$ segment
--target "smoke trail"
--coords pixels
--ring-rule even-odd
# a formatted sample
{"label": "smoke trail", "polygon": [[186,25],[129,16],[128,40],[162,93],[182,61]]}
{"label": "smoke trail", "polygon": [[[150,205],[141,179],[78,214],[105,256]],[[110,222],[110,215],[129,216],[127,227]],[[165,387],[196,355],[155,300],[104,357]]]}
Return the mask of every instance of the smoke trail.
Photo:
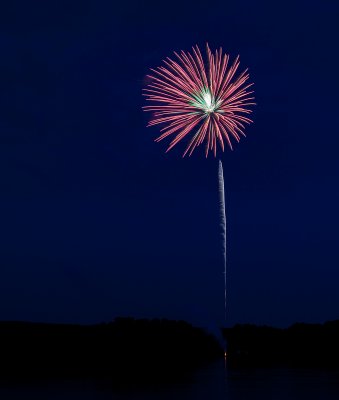
{"label": "smoke trail", "polygon": [[226,318],[226,303],[227,295],[226,297],[227,292],[226,283],[226,218],[225,199],[224,180],[222,163],[219,159],[218,171],[219,193],[219,208],[220,222],[221,236],[222,246],[222,250],[224,265],[224,279],[225,311],[225,320]]}

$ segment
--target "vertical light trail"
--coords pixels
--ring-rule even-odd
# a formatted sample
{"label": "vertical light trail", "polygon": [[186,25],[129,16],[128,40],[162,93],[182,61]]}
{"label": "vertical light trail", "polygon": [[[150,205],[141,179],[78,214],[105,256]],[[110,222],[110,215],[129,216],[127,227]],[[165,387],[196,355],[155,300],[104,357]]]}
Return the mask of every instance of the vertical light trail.
{"label": "vertical light trail", "polygon": [[219,205],[220,227],[222,247],[222,250],[224,266],[224,282],[225,310],[225,320],[226,318],[227,292],[226,279],[226,218],[225,199],[224,178],[223,173],[223,169],[221,160],[219,160],[218,171],[218,179],[219,201]]}

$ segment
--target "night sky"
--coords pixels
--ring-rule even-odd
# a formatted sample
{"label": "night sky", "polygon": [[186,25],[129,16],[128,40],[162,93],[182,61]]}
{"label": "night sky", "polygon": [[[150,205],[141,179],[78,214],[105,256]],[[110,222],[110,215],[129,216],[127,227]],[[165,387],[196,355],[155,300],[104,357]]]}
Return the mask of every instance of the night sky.
{"label": "night sky", "polygon": [[246,129],[247,137],[222,155],[225,170],[228,246],[228,325],[245,322],[286,326],[297,321],[316,322],[339,318],[339,255],[338,214],[339,194],[338,75],[339,3],[335,0],[221,1],[52,1],[30,2],[12,0],[0,11],[0,194],[1,208],[0,281],[0,320],[92,323],[110,320],[117,316],[162,317],[187,320],[199,325],[221,323],[223,319],[223,274],[218,221],[217,162],[211,155],[206,161],[201,148],[190,158],[181,159],[182,146],[165,155],[166,143],[153,143],[159,128],[145,128],[149,116],[141,111],[144,100],[141,94],[149,68],[158,66],[165,57],[196,44],[203,48],[207,40],[212,49],[220,46],[233,57],[240,53],[241,68],[249,67],[251,80],[255,82],[256,107],[253,116],[255,123]]}

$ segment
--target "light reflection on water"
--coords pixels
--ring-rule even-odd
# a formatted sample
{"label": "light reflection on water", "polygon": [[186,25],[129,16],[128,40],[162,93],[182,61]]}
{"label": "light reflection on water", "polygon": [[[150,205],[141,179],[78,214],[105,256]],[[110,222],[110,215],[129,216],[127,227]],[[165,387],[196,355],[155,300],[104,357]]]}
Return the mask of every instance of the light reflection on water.
{"label": "light reflection on water", "polygon": [[191,381],[172,385],[168,384],[154,388],[148,388],[120,391],[101,385],[87,382],[79,383],[58,383],[35,386],[31,385],[17,387],[8,385],[0,387],[0,400],[7,400],[121,400],[163,400],[173,399],[178,400],[270,400],[339,400],[339,371],[330,371],[295,369],[252,369],[232,370],[225,368],[224,362],[220,362],[198,372]]}

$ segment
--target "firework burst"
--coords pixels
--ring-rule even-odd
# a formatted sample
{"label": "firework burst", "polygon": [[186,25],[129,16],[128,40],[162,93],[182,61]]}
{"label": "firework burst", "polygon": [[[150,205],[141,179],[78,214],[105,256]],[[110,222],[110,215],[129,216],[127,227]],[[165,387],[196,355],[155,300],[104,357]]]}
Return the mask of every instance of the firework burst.
{"label": "firework burst", "polygon": [[161,135],[156,139],[157,143],[171,135],[172,139],[167,150],[168,151],[181,141],[189,138],[188,144],[183,155],[191,155],[198,145],[205,143],[205,156],[211,149],[216,157],[218,142],[223,152],[226,144],[232,149],[231,138],[239,142],[241,135],[245,136],[244,130],[245,126],[253,121],[247,116],[252,112],[248,107],[254,105],[253,91],[248,89],[253,85],[248,82],[249,76],[246,70],[238,74],[239,58],[238,56],[230,66],[229,55],[223,53],[221,48],[213,54],[207,44],[207,61],[204,60],[198,46],[192,47],[192,54],[188,52],[175,53],[177,60],[167,59],[163,61],[165,65],[151,70],[154,75],[147,75],[152,81],[144,90],[144,95],[151,104],[142,108],[146,111],[151,111],[153,114],[148,126],[162,124]]}

